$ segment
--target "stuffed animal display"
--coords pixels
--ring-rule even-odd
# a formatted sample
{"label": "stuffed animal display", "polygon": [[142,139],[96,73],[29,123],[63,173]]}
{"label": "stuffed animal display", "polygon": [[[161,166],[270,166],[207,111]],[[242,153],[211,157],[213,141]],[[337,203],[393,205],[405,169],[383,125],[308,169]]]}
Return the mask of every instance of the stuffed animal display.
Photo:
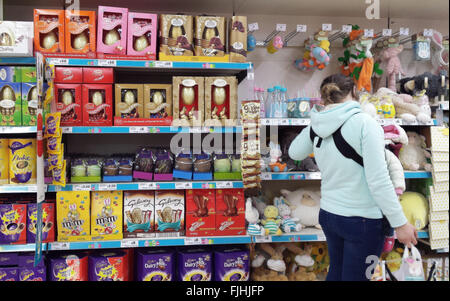
{"label": "stuffed animal display", "polygon": [[326,32],[322,31],[305,41],[305,51],[302,59],[298,59],[295,61],[295,65],[299,70],[303,71],[318,70],[322,70],[326,68],[329,64],[331,58],[330,51],[330,43],[328,40],[328,36]]}
{"label": "stuffed animal display", "polygon": [[406,132],[399,126],[395,125],[389,125],[383,127],[385,135],[385,155],[388,169],[390,177],[395,189],[397,195],[401,195],[405,191],[406,187],[404,172],[401,162],[398,157],[399,149],[399,145],[401,149],[401,147],[408,144],[408,140]]}
{"label": "stuffed animal display", "polygon": [[403,211],[409,223],[415,226],[417,230],[423,229],[427,226],[428,222],[428,218],[429,208],[427,199],[420,193],[407,191],[400,198],[400,203],[403,209]]}
{"label": "stuffed animal display", "polygon": [[446,84],[448,81],[448,76],[444,76],[444,80],[443,81],[442,76],[433,74],[428,72],[413,77],[409,77],[401,79],[399,83],[400,87],[399,88],[400,93],[409,95],[413,96],[419,94],[424,90],[429,99],[439,98],[444,95],[448,91],[446,88]]}
{"label": "stuffed animal display", "polygon": [[284,196],[292,211],[292,216],[298,220],[300,224],[304,227],[315,227],[321,229],[319,222],[320,198],[320,193],[302,189],[297,190],[292,192],[283,188],[280,193]]}
{"label": "stuffed animal display", "polygon": [[258,210],[254,207],[253,208],[252,199],[248,198],[246,202],[245,213],[245,217],[248,224],[247,227],[247,231],[248,235],[256,236],[265,234],[265,230],[264,229],[259,223],[260,222]]}
{"label": "stuffed animal display", "polygon": [[408,144],[403,146],[400,150],[399,154],[399,158],[405,170],[414,171],[420,170],[431,171],[432,165],[426,161],[431,157],[430,153],[426,150],[426,146],[425,137],[415,132],[409,131],[407,133],[408,140]]}

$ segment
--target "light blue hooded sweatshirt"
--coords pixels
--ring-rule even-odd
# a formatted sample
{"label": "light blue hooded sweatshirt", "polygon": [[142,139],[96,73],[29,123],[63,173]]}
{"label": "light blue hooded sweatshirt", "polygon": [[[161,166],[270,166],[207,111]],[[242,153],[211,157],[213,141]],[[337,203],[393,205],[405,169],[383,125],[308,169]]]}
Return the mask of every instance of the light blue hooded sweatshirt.
{"label": "light blue hooded sweatshirt", "polygon": [[[392,227],[396,228],[407,223],[406,219],[390,178],[385,160],[384,143],[384,131],[377,121],[368,115],[362,112],[359,103],[355,101],[347,101],[328,110],[321,110],[316,105],[311,112],[311,125],[307,127],[295,138],[289,149],[289,156],[294,160],[304,160],[309,154],[314,153],[317,164],[321,172],[322,179],[321,184],[321,209],[334,214],[348,217],[355,216],[375,219],[380,218],[384,214]],[[332,134],[342,126],[341,133],[344,138],[363,159],[364,168],[353,160],[345,157],[340,153],[335,145]],[[323,139],[321,145],[317,147],[318,136],[315,140],[314,146],[310,138],[310,130],[311,126],[316,134]]]}

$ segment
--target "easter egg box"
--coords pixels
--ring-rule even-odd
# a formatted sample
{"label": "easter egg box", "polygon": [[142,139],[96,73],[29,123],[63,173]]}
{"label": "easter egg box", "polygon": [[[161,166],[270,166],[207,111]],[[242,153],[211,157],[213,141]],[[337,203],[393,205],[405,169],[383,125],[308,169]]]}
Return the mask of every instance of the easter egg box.
{"label": "easter egg box", "polygon": [[34,9],[34,50],[43,53],[65,53],[65,42],[64,38],[65,28],[65,10],[38,9]]}
{"label": "easter egg box", "polygon": [[89,53],[87,52],[96,53],[96,12],[92,11],[66,10],[65,13],[65,53],[72,53],[76,54],[81,53]]}
{"label": "easter egg box", "polygon": [[82,84],[82,98],[83,120],[83,125],[88,126],[112,126],[112,84]]}
{"label": "easter egg box", "polygon": [[173,91],[173,112],[174,126],[202,126],[204,119],[204,77],[179,77],[175,76],[173,79],[173,83],[172,87]]}
{"label": "easter egg box", "polygon": [[116,124],[116,120],[121,119],[124,124],[128,121],[133,125],[132,120],[137,119],[144,118],[143,93],[143,84],[115,84],[115,126]]}
{"label": "easter egg box", "polygon": [[61,126],[81,126],[83,122],[82,109],[82,84],[55,84],[55,96],[56,110],[61,113]]}
{"label": "easter egg box", "polygon": [[127,45],[127,55],[143,55],[150,56],[152,60],[156,60],[156,56],[157,30],[157,15],[155,14],[140,13],[130,12],[128,15],[128,22]]}

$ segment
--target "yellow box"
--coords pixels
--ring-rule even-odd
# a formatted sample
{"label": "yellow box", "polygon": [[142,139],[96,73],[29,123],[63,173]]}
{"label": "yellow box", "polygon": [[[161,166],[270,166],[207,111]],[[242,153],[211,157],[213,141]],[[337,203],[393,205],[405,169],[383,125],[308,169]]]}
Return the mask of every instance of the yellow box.
{"label": "yellow box", "polygon": [[101,237],[97,238],[97,236],[109,236],[110,239],[121,239],[123,234],[122,228],[123,220],[123,195],[122,191],[101,191],[97,192],[91,192],[91,237],[96,240],[101,239]]}
{"label": "yellow box", "polygon": [[57,215],[58,234],[57,241],[83,241],[90,240],[90,191],[76,191],[72,192],[66,191],[62,192],[57,192],[57,199],[56,203]]}
{"label": "yellow box", "polygon": [[36,139],[9,139],[9,184],[36,184]]}
{"label": "yellow box", "polygon": [[8,146],[9,144],[8,139],[0,139],[0,184],[8,184],[9,182],[9,157]]}

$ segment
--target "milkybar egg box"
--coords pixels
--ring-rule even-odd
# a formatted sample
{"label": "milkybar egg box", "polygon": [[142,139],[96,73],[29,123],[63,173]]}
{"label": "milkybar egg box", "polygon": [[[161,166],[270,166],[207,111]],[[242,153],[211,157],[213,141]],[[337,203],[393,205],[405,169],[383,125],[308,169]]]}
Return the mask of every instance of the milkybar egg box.
{"label": "milkybar egg box", "polygon": [[63,191],[61,192],[57,192],[57,216],[58,234],[57,241],[82,241],[90,239],[90,191],[76,191],[72,192],[68,191]]}
{"label": "milkybar egg box", "polygon": [[122,239],[122,215],[123,195],[122,191],[103,191],[99,192],[91,192],[91,235],[93,240],[102,239]]}

